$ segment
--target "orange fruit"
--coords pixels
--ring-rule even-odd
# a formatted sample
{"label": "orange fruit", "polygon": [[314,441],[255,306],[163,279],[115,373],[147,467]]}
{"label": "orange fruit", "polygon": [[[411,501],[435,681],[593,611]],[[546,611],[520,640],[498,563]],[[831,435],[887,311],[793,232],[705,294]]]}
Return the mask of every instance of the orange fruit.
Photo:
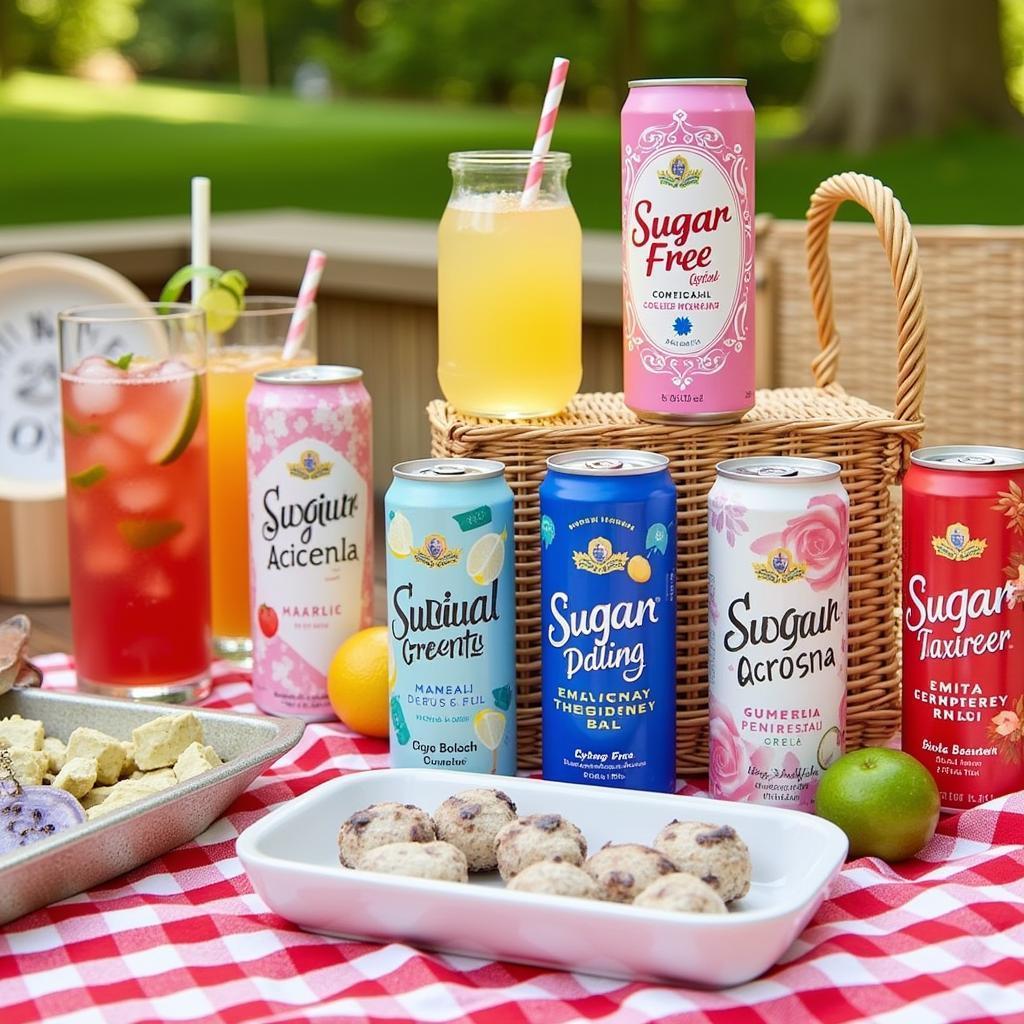
{"label": "orange fruit", "polygon": [[352,730],[367,736],[387,738],[389,733],[389,649],[387,629],[383,626],[375,626],[357,632],[344,641],[334,655],[327,674],[327,690],[330,703],[337,717]]}
{"label": "orange fruit", "polygon": [[627,574],[634,582],[641,583],[646,583],[651,577],[652,571],[651,566],[647,558],[642,555],[635,555],[629,559],[627,567]]}

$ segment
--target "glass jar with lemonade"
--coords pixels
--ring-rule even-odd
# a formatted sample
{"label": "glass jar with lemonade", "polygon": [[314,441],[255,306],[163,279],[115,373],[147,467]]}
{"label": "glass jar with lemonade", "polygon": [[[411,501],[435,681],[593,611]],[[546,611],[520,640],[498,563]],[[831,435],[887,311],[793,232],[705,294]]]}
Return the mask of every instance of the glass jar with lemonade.
{"label": "glass jar with lemonade", "polygon": [[546,155],[539,195],[531,204],[523,206],[523,190],[531,156],[529,151],[454,152],[449,158],[454,187],[439,228],[438,251],[439,381],[445,396],[460,412],[494,418],[517,418],[553,415],[565,409],[581,382],[581,229],[565,185],[571,157],[555,151]]}

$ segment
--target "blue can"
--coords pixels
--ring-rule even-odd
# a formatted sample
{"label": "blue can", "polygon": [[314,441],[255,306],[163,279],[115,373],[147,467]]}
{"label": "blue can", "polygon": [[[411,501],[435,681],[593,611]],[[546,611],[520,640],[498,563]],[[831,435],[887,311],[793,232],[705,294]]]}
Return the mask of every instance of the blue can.
{"label": "blue can", "polygon": [[563,453],[547,459],[548,472],[540,488],[542,631],[542,762],[544,779],[662,792],[675,791],[675,754],[676,492],[663,455],[639,451],[601,449]]}
{"label": "blue can", "polygon": [[392,767],[439,768],[510,775],[516,771],[516,694],[513,497],[500,462],[474,459],[428,459],[398,464],[385,499],[389,649],[390,754]]}

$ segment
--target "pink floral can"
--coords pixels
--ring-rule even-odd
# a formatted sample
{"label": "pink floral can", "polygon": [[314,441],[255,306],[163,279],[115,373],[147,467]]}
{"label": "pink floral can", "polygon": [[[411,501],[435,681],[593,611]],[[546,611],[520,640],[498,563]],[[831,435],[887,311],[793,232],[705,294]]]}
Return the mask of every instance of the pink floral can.
{"label": "pink floral can", "polygon": [[624,383],[625,403],[643,420],[717,422],[737,420],[754,405],[754,111],[745,91],[745,79],[675,79],[632,81],[621,116],[623,275]]}
{"label": "pink floral can", "polygon": [[709,495],[709,780],[712,797],[811,810],[821,773],[844,752],[847,663],[849,501],[835,463],[794,457],[752,457],[720,462],[717,480]]}
{"label": "pink floral can", "polygon": [[294,715],[311,722],[334,718],[326,689],[327,670],[339,645],[351,634],[372,624],[373,589],[371,443],[371,403],[359,369],[337,366],[310,366],[259,372],[247,402],[247,432],[254,702],[265,713]]}

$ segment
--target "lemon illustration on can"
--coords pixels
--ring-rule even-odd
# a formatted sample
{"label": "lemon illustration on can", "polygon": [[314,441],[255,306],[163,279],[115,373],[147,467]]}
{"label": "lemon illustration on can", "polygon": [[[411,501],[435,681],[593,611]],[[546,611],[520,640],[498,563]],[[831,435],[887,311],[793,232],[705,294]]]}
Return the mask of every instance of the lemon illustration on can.
{"label": "lemon illustration on can", "polygon": [[647,582],[651,577],[652,571],[650,563],[647,558],[642,555],[634,555],[629,561],[627,565],[627,573],[634,582],[641,583]]}
{"label": "lemon illustration on can", "polygon": [[506,724],[506,717],[502,712],[492,709],[483,709],[474,716],[473,723],[474,731],[484,747],[493,752],[491,774],[495,774],[497,770],[498,750],[504,735]]}
{"label": "lemon illustration on can", "polygon": [[387,535],[387,542],[392,554],[399,558],[405,558],[410,554],[413,543],[412,527],[408,518],[401,512],[395,512],[388,526]]}
{"label": "lemon illustration on can", "polygon": [[505,543],[508,533],[503,529],[500,534],[493,532],[488,533],[479,538],[470,549],[466,559],[466,570],[471,579],[480,586],[490,585],[500,575],[505,559]]}

